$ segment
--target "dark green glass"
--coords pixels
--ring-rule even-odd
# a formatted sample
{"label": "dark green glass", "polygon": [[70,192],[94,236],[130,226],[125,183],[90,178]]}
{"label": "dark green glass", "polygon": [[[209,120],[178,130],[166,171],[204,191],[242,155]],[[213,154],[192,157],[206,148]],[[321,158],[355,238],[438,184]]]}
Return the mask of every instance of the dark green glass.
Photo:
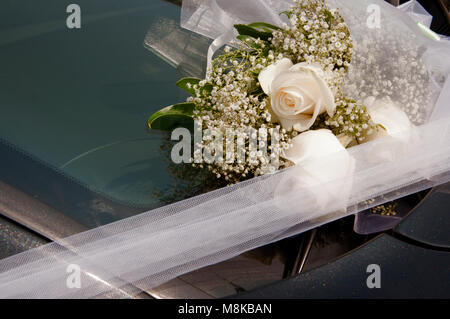
{"label": "dark green glass", "polygon": [[168,134],[156,131],[147,132],[146,126],[149,116],[162,107],[184,101],[187,95],[174,85],[180,77],[178,71],[143,46],[144,38],[153,25],[161,19],[179,21],[180,7],[174,3],[158,0],[82,0],[75,2],[81,7],[81,29],[69,29],[66,24],[66,8],[72,1],[53,0],[39,1],[33,0],[7,1],[1,3],[0,19],[0,140],[4,148],[0,164],[0,178],[30,194],[36,196],[89,227],[100,225],[190,196],[182,192],[185,182],[173,176],[168,149],[160,149],[168,142]]}

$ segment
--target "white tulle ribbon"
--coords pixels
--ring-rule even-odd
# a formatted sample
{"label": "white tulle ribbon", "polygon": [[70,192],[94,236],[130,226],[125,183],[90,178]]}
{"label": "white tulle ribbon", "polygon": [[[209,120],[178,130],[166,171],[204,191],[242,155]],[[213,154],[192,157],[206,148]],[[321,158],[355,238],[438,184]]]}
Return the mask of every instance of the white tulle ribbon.
{"label": "white tulle ribbon", "polygon": [[182,17],[181,26],[194,32],[201,34],[214,40],[209,47],[207,55],[207,69],[209,69],[215,52],[229,42],[237,37],[237,33],[234,29],[234,24],[247,24],[260,21],[271,23],[277,25],[281,25],[283,20],[274,9],[273,3],[268,0],[188,0],[183,2],[183,9],[185,13]]}
{"label": "white tulle ribbon", "polygon": [[234,30],[230,30],[230,31],[220,36],[214,40],[211,44],[208,49],[207,58],[207,70],[211,68],[213,56],[214,56],[215,52],[235,38],[237,34]]}
{"label": "white tulle ribbon", "polygon": [[[310,174],[300,165],[147,212],[0,260],[0,298],[87,298],[111,296],[129,297],[142,290],[148,290],[182,274],[231,258],[251,249],[300,233],[323,224],[380,204],[450,181],[450,141],[449,86],[448,73],[443,73],[448,82],[442,88],[436,80],[440,97],[421,107],[434,112],[433,121],[412,128],[407,143],[388,135],[317,160],[309,166],[316,172],[324,172],[338,163],[349,170],[325,179],[318,174],[311,174],[305,179],[298,178]],[[420,31],[408,17],[379,0],[330,0],[329,3],[339,6],[354,38],[368,37],[372,34],[397,33],[401,36],[405,30],[417,36],[416,40],[429,49],[435,49],[432,56],[448,57],[450,48],[440,41],[440,46],[420,38]],[[190,30],[214,39],[227,32],[230,26],[219,23],[216,14],[206,0],[183,0],[182,23]],[[245,1],[235,1],[236,7],[228,7],[227,14],[237,21],[250,22],[261,20],[274,24],[279,12],[285,10],[290,1],[261,0]],[[374,2],[380,6],[384,21],[380,30],[365,28],[367,6]],[[438,69],[433,69],[440,60],[433,57],[426,64],[431,77]],[[80,270],[80,286],[70,281],[76,269]],[[382,148],[391,160],[376,155],[375,150]],[[377,44],[387,55],[389,48],[382,42]],[[252,7],[245,10],[238,6],[253,3]],[[399,141],[403,145],[402,152],[397,151]],[[339,198],[336,189],[343,190]],[[217,48],[223,39],[216,43]]]}
{"label": "white tulle ribbon", "polygon": [[[83,233],[4,259],[0,261],[0,298],[92,298],[132,286],[134,291],[147,290],[187,272],[230,258],[250,249],[273,242],[373,206],[443,183],[450,181],[450,118],[414,128],[416,138],[403,153],[397,155],[395,161],[388,162],[373,157],[372,146],[384,144],[389,136],[350,148],[348,152],[354,160],[354,173],[350,179],[345,174],[336,179],[313,183],[306,189],[303,183],[285,184],[295,179],[301,166],[284,170],[272,175],[258,178],[151,211]],[[346,200],[329,200],[326,205],[318,205],[317,199],[324,198],[324,188],[332,190],[342,186],[349,191]],[[74,267],[81,270],[80,288],[71,288],[67,283],[70,278],[68,271]],[[323,159],[314,166],[319,170],[332,166],[336,155]],[[347,210],[342,210],[342,202],[346,202]],[[286,188],[290,191],[280,192],[276,190]],[[424,172],[430,175],[424,180]]]}

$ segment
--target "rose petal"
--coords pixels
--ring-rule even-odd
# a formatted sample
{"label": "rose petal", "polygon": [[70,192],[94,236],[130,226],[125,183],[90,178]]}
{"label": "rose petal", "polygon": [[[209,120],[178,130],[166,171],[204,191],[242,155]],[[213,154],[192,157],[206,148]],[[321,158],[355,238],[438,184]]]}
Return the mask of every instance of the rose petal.
{"label": "rose petal", "polygon": [[306,62],[302,62],[294,65],[289,69],[292,71],[304,71],[308,70],[312,71],[316,73],[320,76],[323,77],[324,75],[324,73],[320,65],[321,64],[315,63],[310,64]]}
{"label": "rose petal", "polygon": [[318,76],[317,72],[312,72],[313,75],[316,80],[316,83],[319,85],[321,93],[323,104],[329,116],[333,116],[335,111],[336,107],[334,100],[334,96],[332,91],[323,78]]}
{"label": "rose petal", "polygon": [[324,129],[317,130],[311,130],[300,134],[292,139],[293,146],[284,152],[283,157],[291,161],[296,164],[299,164],[308,159],[323,157],[345,149],[335,135],[330,130]]}
{"label": "rose petal", "polygon": [[295,119],[284,118],[278,117],[278,119],[282,127],[283,128],[289,131],[290,130],[292,129],[294,125],[298,123],[298,117],[297,115]]}
{"label": "rose petal", "polygon": [[[313,115],[308,117],[305,115],[302,116],[302,114],[298,115],[299,119],[297,123],[293,125],[293,128],[297,131],[302,132],[308,130],[314,123],[318,116],[321,112],[322,108],[322,98],[318,98],[320,99],[316,102],[316,106],[315,106]],[[304,119],[301,118],[304,117]]]}
{"label": "rose petal", "polygon": [[282,72],[288,70],[291,66],[292,68],[293,64],[289,59],[285,58],[283,58],[275,63],[270,65],[261,71],[258,77],[259,82],[264,92],[269,95],[271,92],[271,85],[273,80]]}

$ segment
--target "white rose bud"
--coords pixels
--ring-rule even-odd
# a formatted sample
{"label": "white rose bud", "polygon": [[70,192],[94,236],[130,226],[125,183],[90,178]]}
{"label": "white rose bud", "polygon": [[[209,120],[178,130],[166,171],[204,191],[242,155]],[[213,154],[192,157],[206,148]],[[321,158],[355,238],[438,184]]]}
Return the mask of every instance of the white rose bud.
{"label": "white rose bud", "polygon": [[[413,126],[405,112],[389,99],[379,99],[377,100],[373,97],[369,97],[364,102],[373,122],[382,126],[383,127],[376,130],[366,138],[365,142],[373,141],[375,142],[373,143],[371,155],[374,161],[394,161],[401,156],[408,148],[413,136]],[[382,137],[390,137],[379,142],[374,141]]]}
{"label": "white rose bud", "polygon": [[[301,165],[313,174],[317,176],[323,175],[324,179],[332,178],[338,176],[342,170],[343,166],[346,166],[346,160],[349,156],[346,150],[342,145],[338,138],[328,129],[321,129],[317,130],[311,130],[300,134],[292,139],[292,147],[285,151],[281,156],[291,161],[297,165]],[[342,151],[343,156],[343,162],[332,161],[331,165],[326,168],[318,169],[316,171],[315,164],[316,160],[332,156]]]}
{"label": "white rose bud", "polygon": [[363,102],[367,107],[368,112],[371,118],[374,123],[382,125],[384,129],[375,130],[372,134],[368,136],[366,141],[370,141],[385,136],[392,136],[403,141],[407,142],[410,136],[411,128],[413,126],[405,112],[398,107],[395,103],[388,99],[383,100],[379,99],[377,100],[373,97],[369,97]]}
{"label": "white rose bud", "polygon": [[277,117],[274,119],[279,121],[284,129],[289,130],[294,129],[300,132],[306,131],[312,126],[319,115],[326,112],[332,117],[335,111],[334,95],[324,78],[324,73],[320,66],[315,64],[300,63],[295,65],[287,58],[284,58],[262,70],[258,78],[263,91],[270,96],[270,111]]}

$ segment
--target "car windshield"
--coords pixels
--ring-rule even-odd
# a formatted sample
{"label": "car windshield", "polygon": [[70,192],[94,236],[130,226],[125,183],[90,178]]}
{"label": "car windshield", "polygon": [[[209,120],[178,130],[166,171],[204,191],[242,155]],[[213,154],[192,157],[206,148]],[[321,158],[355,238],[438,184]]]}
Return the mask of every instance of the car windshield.
{"label": "car windshield", "polygon": [[167,151],[164,147],[168,140],[167,134],[156,131],[148,132],[145,124],[150,115],[161,107],[183,101],[187,96],[173,84],[181,77],[176,69],[145,48],[143,44],[146,34],[159,19],[178,21],[181,12],[177,2],[138,0],[81,1],[82,25],[80,29],[68,29],[65,21],[67,3],[57,0],[41,2],[27,1],[16,4],[13,0],[0,11],[0,140],[2,156],[0,160],[0,179],[52,206],[90,228],[130,216],[192,195],[176,191],[183,188],[185,181],[175,177],[168,161]]}

